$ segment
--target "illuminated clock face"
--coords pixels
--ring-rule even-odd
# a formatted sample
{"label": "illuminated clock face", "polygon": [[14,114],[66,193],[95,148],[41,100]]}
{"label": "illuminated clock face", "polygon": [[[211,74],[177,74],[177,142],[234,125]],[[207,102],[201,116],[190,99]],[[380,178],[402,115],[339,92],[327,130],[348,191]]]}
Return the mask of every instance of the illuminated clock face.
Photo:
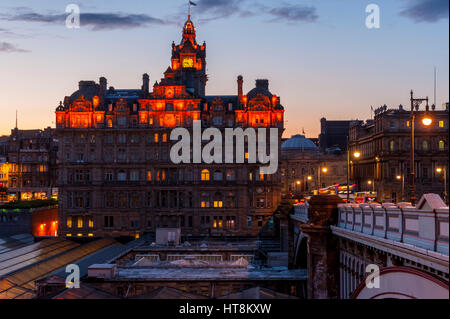
{"label": "illuminated clock face", "polygon": [[194,65],[194,60],[191,58],[187,58],[183,59],[183,67],[186,68],[192,68]]}

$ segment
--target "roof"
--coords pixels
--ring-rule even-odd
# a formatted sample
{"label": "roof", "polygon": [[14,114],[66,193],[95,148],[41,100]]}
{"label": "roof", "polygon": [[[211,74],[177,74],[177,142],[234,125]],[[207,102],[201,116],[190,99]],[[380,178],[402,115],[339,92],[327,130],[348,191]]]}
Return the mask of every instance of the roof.
{"label": "roof", "polygon": [[66,239],[56,238],[43,240],[43,241],[1,254],[0,255],[0,299],[30,299],[35,297],[35,282],[40,279],[67,265],[75,262],[105,247],[112,245],[115,241],[110,238],[101,239],[84,245],[78,244]]}
{"label": "roof", "polygon": [[182,266],[178,267],[163,268],[151,267],[118,267],[118,276],[112,280],[121,280],[134,279],[150,281],[185,280],[191,281],[204,280],[302,280],[307,278],[306,270],[300,269],[291,270],[285,269],[276,269],[270,268],[264,269],[230,268],[219,268],[185,267]]}
{"label": "roof", "polygon": [[248,92],[247,95],[248,100],[250,100],[257,96],[259,94],[263,95],[271,99],[273,95],[272,94],[269,90],[268,88],[269,84],[269,81],[265,79],[257,79],[255,85],[256,87]]}
{"label": "roof", "polygon": [[206,297],[199,295],[190,293],[177,289],[169,287],[161,287],[159,288],[151,291],[137,296],[131,297],[131,299],[206,299]]}
{"label": "roof", "polygon": [[281,150],[291,150],[310,151],[314,151],[318,150],[318,147],[309,139],[307,139],[304,135],[296,134],[298,135],[294,135],[290,138],[284,142],[283,142],[281,146]]}
{"label": "roof", "polygon": [[437,209],[447,207],[447,206],[440,196],[441,195],[430,193],[428,194],[424,194],[418,202],[416,207],[419,209],[430,209],[434,210]]}
{"label": "roof", "polygon": [[56,295],[53,299],[120,299],[120,297],[114,295],[108,292],[101,290],[95,288],[89,285],[84,283],[80,283],[80,288],[72,289],[65,289],[60,293]]}
{"label": "roof", "polygon": [[252,287],[254,288],[247,289],[237,292],[226,295],[221,296],[217,299],[299,299],[296,297],[292,296],[274,291],[266,288],[256,287]]}

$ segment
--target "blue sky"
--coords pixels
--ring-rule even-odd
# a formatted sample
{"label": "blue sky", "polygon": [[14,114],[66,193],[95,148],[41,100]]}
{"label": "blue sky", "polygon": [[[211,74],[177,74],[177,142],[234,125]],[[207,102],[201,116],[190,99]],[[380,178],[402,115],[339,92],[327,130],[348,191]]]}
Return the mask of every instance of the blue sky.
{"label": "blue sky", "polygon": [[[244,91],[251,90],[256,78],[269,78],[272,93],[279,95],[286,110],[286,136],[301,132],[303,128],[309,137],[317,136],[320,129],[319,119],[324,116],[330,119],[370,119],[370,105],[377,107],[384,104],[395,108],[399,104],[408,105],[409,91],[414,88],[416,95],[433,97],[433,68],[437,67],[437,107],[449,101],[449,39],[448,0],[320,0],[312,1],[290,0],[276,1],[254,0],[197,0],[198,7],[192,7],[192,18],[197,29],[197,41],[206,41],[209,80],[206,94],[236,94],[236,77],[241,73],[244,77]],[[187,1],[181,0],[156,1],[152,0],[35,1],[1,0],[0,8],[0,134],[8,134],[15,122],[15,109],[19,111],[19,128],[41,128],[54,125],[54,109],[63,98],[76,90],[80,80],[97,80],[101,76],[106,76],[109,85],[119,88],[140,88],[142,73],[149,73],[152,83],[160,78],[169,64],[172,41],[179,42],[181,38],[181,28],[187,15]],[[68,3],[79,4],[82,16],[80,29],[65,28],[65,8]],[[376,3],[381,11],[380,29],[369,29],[365,27],[366,5]]]}

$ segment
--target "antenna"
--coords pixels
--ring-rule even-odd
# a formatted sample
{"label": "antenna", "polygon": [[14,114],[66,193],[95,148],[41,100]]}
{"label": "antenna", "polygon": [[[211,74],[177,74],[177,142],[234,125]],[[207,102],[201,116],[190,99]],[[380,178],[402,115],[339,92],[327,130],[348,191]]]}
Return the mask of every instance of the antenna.
{"label": "antenna", "polygon": [[436,83],[437,85],[436,80],[437,82],[436,78],[436,75],[437,71],[435,66],[434,68],[434,101],[433,103],[436,107]]}
{"label": "antenna", "polygon": [[16,114],[15,127],[17,130],[18,126],[18,112],[16,108]]}

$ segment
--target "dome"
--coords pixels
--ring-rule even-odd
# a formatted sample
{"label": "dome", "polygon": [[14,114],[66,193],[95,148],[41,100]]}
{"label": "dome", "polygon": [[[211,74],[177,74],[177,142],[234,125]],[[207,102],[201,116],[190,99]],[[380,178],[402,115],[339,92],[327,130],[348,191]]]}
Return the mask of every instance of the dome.
{"label": "dome", "polygon": [[291,150],[310,151],[314,151],[318,150],[318,147],[309,139],[308,139],[303,135],[298,134],[293,136],[284,142],[283,142],[281,146],[281,150]]}
{"label": "dome", "polygon": [[257,96],[259,94],[260,94],[269,98],[270,99],[272,98],[272,94],[269,90],[269,81],[265,79],[257,79],[256,82],[255,88],[251,90],[247,93],[247,97],[249,101],[250,100]]}
{"label": "dome", "polygon": [[100,86],[93,81],[80,81],[79,84],[79,89],[70,96],[70,102],[72,102],[78,98],[78,97],[83,96],[88,100],[92,100],[94,96],[98,96],[100,92]]}

